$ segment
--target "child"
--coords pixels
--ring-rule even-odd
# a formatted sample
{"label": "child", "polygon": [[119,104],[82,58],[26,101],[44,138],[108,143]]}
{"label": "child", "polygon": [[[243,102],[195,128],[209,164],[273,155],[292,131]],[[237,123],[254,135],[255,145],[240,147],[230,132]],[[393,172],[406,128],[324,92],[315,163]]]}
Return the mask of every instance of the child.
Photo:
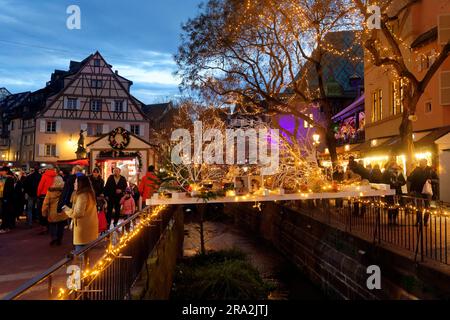
{"label": "child", "polygon": [[139,210],[139,203],[140,195],[139,190],[137,185],[131,182],[130,183],[130,188],[132,192],[132,196],[135,202],[136,207],[135,209],[136,211]]}
{"label": "child", "polygon": [[[120,202],[121,206],[121,214],[127,216],[126,219],[135,213],[136,207],[135,202],[132,196],[132,191],[130,188],[126,188],[125,193]],[[125,228],[128,232],[130,224],[128,223],[125,227]]]}
{"label": "child", "polygon": [[99,234],[101,234],[101,235],[109,230],[109,225],[108,227],[106,217],[105,215],[107,204],[106,200],[102,197],[97,197],[97,208],[99,223]]}
{"label": "child", "polygon": [[135,212],[136,207],[135,202],[132,196],[132,192],[130,188],[128,188],[125,190],[125,194],[122,198],[120,202],[122,210],[121,209],[121,214],[128,216],[133,215]]}

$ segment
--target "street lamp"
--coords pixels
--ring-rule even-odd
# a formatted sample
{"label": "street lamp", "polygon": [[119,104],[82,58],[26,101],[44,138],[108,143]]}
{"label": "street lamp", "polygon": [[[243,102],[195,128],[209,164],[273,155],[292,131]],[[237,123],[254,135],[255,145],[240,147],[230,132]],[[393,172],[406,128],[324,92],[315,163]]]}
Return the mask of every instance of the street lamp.
{"label": "street lamp", "polygon": [[320,135],[318,134],[313,134],[312,137],[315,145],[318,145],[320,141]]}
{"label": "street lamp", "polygon": [[320,135],[316,133],[312,135],[313,140],[313,144],[315,151],[315,155],[317,163],[320,167],[320,162],[319,160],[317,146],[319,145],[320,141]]}

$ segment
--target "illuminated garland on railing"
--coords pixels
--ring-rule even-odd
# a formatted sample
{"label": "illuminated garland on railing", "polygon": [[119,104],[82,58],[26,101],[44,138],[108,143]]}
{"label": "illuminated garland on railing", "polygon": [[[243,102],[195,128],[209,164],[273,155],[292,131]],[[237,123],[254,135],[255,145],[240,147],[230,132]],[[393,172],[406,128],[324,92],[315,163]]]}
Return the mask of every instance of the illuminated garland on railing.
{"label": "illuminated garland on railing", "polygon": [[[121,251],[127,246],[129,242],[133,239],[140,233],[143,228],[148,226],[152,220],[156,218],[167,206],[165,205],[159,205],[153,209],[151,213],[147,214],[144,218],[141,218],[138,224],[134,228],[131,232],[125,233],[118,239],[118,243],[115,245],[110,244],[104,255],[100,259],[91,270],[88,269],[83,272],[82,275],[81,281],[85,281],[94,280],[96,276],[102,273],[109,265],[115,259],[120,256]],[[61,287],[58,291],[58,295],[57,299],[62,300],[69,295],[78,291],[74,290],[65,291],[67,290]]]}
{"label": "illuminated garland on railing", "polygon": [[364,200],[358,198],[358,199],[354,200],[355,203],[360,203],[366,205],[374,206],[379,208],[390,209],[390,210],[395,209],[401,209],[406,210],[419,211],[433,215],[442,215],[446,216],[449,215],[449,212],[442,210],[435,209],[435,210],[424,208],[419,207],[409,204],[405,205],[401,205],[398,203],[392,204],[388,204],[384,202],[380,201]]}

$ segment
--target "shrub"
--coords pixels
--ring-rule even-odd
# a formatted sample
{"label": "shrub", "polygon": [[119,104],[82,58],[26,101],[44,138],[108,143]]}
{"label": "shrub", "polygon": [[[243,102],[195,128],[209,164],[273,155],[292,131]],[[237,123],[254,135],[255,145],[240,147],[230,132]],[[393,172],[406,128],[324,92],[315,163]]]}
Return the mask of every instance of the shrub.
{"label": "shrub", "polygon": [[248,262],[244,253],[235,249],[222,251],[212,252],[202,255],[198,255],[187,259],[177,267],[172,295],[172,299],[183,300],[249,300],[266,299],[272,286],[261,279],[258,271]]}

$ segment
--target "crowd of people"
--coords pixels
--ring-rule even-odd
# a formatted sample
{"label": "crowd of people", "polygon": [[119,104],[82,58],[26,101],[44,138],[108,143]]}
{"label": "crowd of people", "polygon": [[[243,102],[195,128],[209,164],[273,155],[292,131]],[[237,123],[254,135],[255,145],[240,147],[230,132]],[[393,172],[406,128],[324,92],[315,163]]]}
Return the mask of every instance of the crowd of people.
{"label": "crowd of people", "polygon": [[[13,173],[8,166],[0,167],[0,216],[2,220],[0,227],[0,234],[7,233],[14,229],[20,216],[25,215],[27,228],[32,228],[35,220],[41,227],[39,234],[51,234],[51,246],[61,245],[65,229],[70,225],[73,230],[73,243],[77,248],[97,239],[99,233],[117,226],[121,216],[130,216],[139,209],[140,199],[144,203],[157,190],[159,182],[151,165],[138,186],[127,182],[126,178],[121,173],[121,169],[116,167],[106,181],[102,179],[100,170],[95,167],[90,175],[84,174],[81,167],[75,165],[69,175],[50,165],[42,169],[38,167],[32,168],[28,174],[21,171]],[[436,197],[438,188],[438,178],[436,172],[430,167],[425,159],[420,160],[417,166],[406,179],[403,174],[403,169],[394,161],[387,162],[382,171],[379,165],[365,166],[362,161],[356,162],[354,157],[350,157],[346,170],[340,165],[336,166],[332,176],[333,181],[350,183],[365,180],[374,183],[386,183],[400,195],[407,194],[423,200],[428,207],[431,200]],[[395,208],[389,211],[389,223],[395,224],[398,212]],[[99,215],[104,215],[106,225],[99,228]],[[394,196],[386,197],[387,203],[394,203]],[[425,214],[423,223],[427,224],[429,215]],[[337,201],[336,206],[342,206],[342,201]],[[422,216],[417,218],[419,224]]]}
{"label": "crowd of people", "polygon": [[[7,233],[14,229],[21,216],[25,216],[27,228],[32,228],[34,222],[38,222],[40,226],[39,234],[50,234],[51,239],[50,246],[61,246],[65,228],[73,229],[73,243],[76,249],[80,249],[98,238],[99,234],[117,225],[121,216],[127,217],[132,215],[139,210],[141,198],[143,204],[157,190],[159,182],[151,165],[138,186],[127,182],[120,169],[116,167],[105,183],[98,168],[93,168],[91,175],[85,175],[81,166],[74,166],[69,175],[48,164],[45,168],[33,167],[27,175],[21,171],[13,173],[8,166],[0,167],[0,216],[2,220],[0,228],[0,234]],[[106,217],[106,227],[101,227],[101,215]]]}
{"label": "crowd of people", "polygon": [[[365,166],[363,161],[356,162],[354,157],[350,157],[345,173],[342,166],[337,165],[333,173],[333,180],[340,182],[354,182],[363,180],[367,180],[371,183],[381,183],[390,185],[391,189],[394,189],[397,196],[406,195],[423,200],[422,202],[424,207],[429,207],[431,200],[438,200],[438,176],[436,172],[428,163],[426,159],[421,159],[417,165],[406,179],[403,174],[403,168],[394,161],[390,161],[385,164],[383,172],[378,164]],[[390,224],[396,224],[397,217],[398,213],[398,209],[390,209],[388,220]],[[388,204],[394,204],[394,196],[389,196],[385,198]],[[425,226],[427,225],[429,214],[425,213],[423,222]],[[417,215],[417,222],[420,223],[423,215]]]}

